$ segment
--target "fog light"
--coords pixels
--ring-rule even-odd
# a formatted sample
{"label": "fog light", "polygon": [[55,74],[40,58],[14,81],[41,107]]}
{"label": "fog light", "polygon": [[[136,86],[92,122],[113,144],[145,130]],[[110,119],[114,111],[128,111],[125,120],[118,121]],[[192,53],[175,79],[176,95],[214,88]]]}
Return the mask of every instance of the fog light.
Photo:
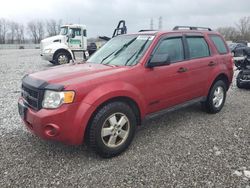
{"label": "fog light", "polygon": [[59,133],[59,127],[55,125],[48,125],[46,126],[44,131],[46,136],[50,137],[54,137],[55,136]]}

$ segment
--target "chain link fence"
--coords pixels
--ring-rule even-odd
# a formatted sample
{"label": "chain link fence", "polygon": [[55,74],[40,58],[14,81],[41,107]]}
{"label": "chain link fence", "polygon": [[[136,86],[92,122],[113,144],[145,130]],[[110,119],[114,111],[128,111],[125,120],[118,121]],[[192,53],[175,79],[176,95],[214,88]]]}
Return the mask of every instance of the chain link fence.
{"label": "chain link fence", "polygon": [[0,50],[3,49],[40,49],[40,45],[38,44],[0,44]]}

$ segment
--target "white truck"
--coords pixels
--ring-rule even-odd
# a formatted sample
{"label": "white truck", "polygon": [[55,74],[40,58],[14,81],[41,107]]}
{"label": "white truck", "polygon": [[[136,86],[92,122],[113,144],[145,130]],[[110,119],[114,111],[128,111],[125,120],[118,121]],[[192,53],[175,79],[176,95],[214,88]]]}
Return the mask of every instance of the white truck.
{"label": "white truck", "polygon": [[60,34],[52,37],[47,38],[42,40],[40,46],[41,52],[41,56],[43,59],[48,61],[56,65],[64,64],[69,63],[70,60],[75,59],[75,52],[82,52],[83,54],[83,58],[86,59],[89,55],[87,49],[87,33],[86,26],[84,25],[76,24],[73,24],[69,25],[65,25],[61,26]]}

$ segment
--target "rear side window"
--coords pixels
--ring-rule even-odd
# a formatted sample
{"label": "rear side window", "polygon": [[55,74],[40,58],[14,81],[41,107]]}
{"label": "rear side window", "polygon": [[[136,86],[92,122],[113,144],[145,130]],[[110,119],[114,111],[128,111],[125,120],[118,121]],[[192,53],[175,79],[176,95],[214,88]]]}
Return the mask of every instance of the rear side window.
{"label": "rear side window", "polygon": [[225,44],[221,37],[216,35],[210,35],[210,38],[213,42],[216,47],[218,52],[221,54],[226,54],[228,52]]}
{"label": "rear side window", "polygon": [[207,43],[203,37],[187,37],[187,41],[189,49],[189,54],[191,59],[198,58],[206,57],[210,56],[210,53],[209,48]]}
{"label": "rear side window", "polygon": [[159,45],[156,51],[155,50],[155,54],[161,55],[162,54],[168,54],[172,63],[184,60],[184,52],[183,47],[182,38],[170,38],[163,40]]}

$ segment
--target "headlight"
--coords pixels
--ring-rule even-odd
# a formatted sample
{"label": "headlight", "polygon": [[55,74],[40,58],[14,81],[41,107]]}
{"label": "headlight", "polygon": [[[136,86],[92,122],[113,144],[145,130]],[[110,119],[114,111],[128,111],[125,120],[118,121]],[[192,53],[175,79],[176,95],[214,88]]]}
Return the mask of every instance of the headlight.
{"label": "headlight", "polygon": [[51,53],[52,49],[46,49],[45,48],[44,53]]}
{"label": "headlight", "polygon": [[48,90],[46,90],[44,96],[43,102],[42,103],[42,107],[45,108],[49,108],[53,109],[57,108],[63,104],[68,104],[73,102],[75,94],[74,91],[64,91],[60,92]]}

